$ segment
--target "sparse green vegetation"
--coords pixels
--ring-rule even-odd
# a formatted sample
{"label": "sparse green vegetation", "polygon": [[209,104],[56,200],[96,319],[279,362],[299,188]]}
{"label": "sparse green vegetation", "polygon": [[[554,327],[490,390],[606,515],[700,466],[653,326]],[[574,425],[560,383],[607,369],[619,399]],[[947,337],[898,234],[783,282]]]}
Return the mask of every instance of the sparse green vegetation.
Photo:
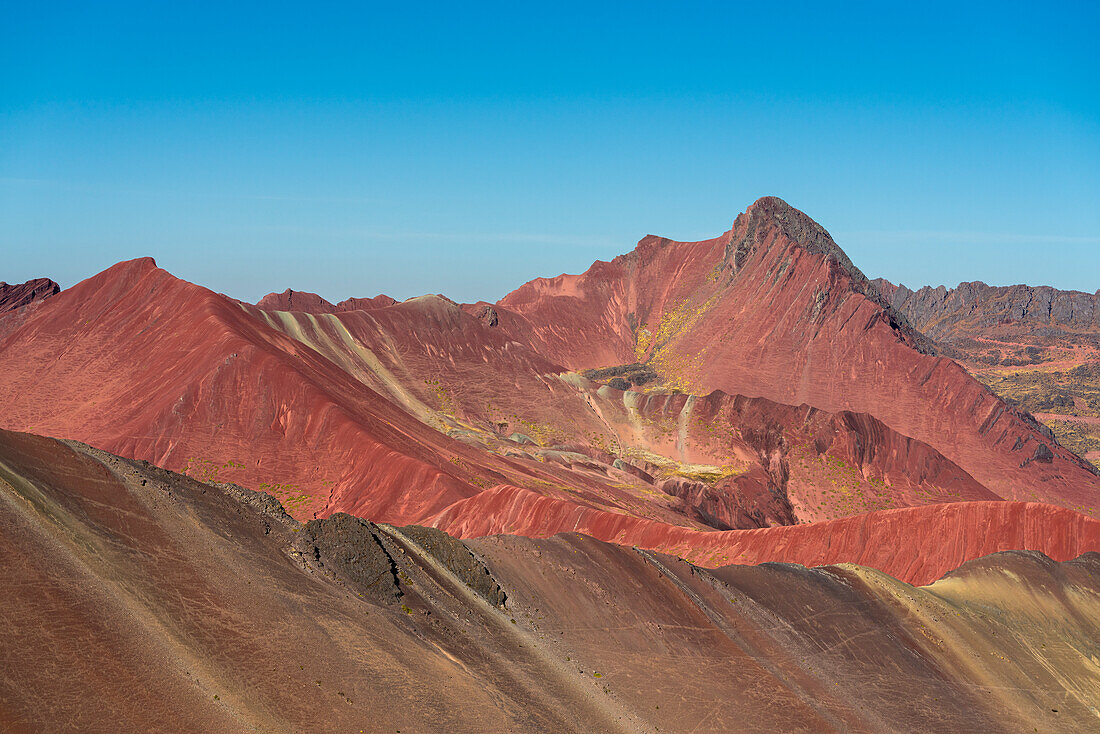
{"label": "sparse green vegetation", "polygon": [[1060,444],[1080,455],[1100,450],[1100,426],[1069,420],[1070,417],[1100,417],[1100,363],[1090,363],[1061,371],[1046,369],[1020,370],[993,370],[977,373],[976,377],[1001,397],[1032,413],[1067,416],[1067,421],[1049,417],[1043,421],[1052,431]]}
{"label": "sparse green vegetation", "polygon": [[1044,422],[1053,430],[1060,444],[1082,456],[1090,452],[1100,451],[1100,425],[1091,425],[1077,422],[1049,419]]}
{"label": "sparse green vegetation", "polygon": [[437,379],[423,381],[435,394],[439,403],[439,409],[442,413],[454,416],[457,411],[457,403],[450,388]]}
{"label": "sparse green vegetation", "polygon": [[1100,363],[1092,363],[1061,371],[1043,369],[1010,371],[1006,370],[994,370],[978,373],[976,377],[1001,397],[1015,403],[1032,413],[1055,413],[1067,415],[1100,417]]}
{"label": "sparse green vegetation", "polygon": [[183,471],[184,474],[200,481],[207,482],[223,481],[221,474],[224,470],[244,469],[244,464],[238,461],[230,460],[223,463],[200,457],[190,457]]}

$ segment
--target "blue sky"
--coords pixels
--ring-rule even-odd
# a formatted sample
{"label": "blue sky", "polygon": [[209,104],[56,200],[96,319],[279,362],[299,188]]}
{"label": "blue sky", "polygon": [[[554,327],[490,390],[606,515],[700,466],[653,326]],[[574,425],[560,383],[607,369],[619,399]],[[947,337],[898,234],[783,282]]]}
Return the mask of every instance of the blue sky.
{"label": "blue sky", "polygon": [[686,240],[716,236],[756,197],[778,194],[822,223],[864,272],[914,286],[978,279],[997,284],[1023,282],[1092,291],[1100,289],[1100,15],[1095,3],[786,3],[774,11],[765,3],[479,4],[179,3],[7,3],[0,12],[0,281],[49,275],[66,287],[122,259],[149,255],[178,276],[249,301],[288,287],[317,292],[332,300],[386,292],[398,298],[439,291],[459,300],[495,299],[532,277],[576,271],[629,250],[647,232]]}

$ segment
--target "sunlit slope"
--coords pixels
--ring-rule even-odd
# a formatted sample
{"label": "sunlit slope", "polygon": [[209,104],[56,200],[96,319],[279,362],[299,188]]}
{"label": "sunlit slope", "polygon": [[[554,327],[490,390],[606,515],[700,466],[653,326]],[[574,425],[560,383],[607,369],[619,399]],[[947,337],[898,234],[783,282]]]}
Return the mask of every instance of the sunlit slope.
{"label": "sunlit slope", "polygon": [[871,415],[893,430],[931,446],[996,495],[1008,499],[1047,501],[1087,512],[1096,511],[1100,480],[1088,465],[1053,442],[1032,419],[995,396],[951,359],[935,356],[932,343],[909,326],[835,244],[823,228],[782,201],[766,197],[739,216],[729,232],[710,241],[682,243],[654,237],[645,237],[634,251],[609,263],[596,263],[586,274],[531,281],[499,302],[500,326],[544,355],[576,370],[642,362],[653,368],[665,386],[700,395],[713,390],[766,398],[784,404],[805,403],[830,412],[849,411]]}
{"label": "sunlit slope", "polygon": [[1096,649],[1100,569],[1095,552],[1061,564],[1036,553],[997,554],[969,562],[929,587],[917,588],[861,566],[729,566],[709,571],[660,554],[567,534],[545,539],[499,536],[461,543],[423,528],[376,525],[341,514],[302,525],[270,498],[226,485],[214,486],[79,445],[0,431],[0,549],[6,560],[0,580],[0,728],[99,731],[428,731],[609,732],[806,730],[881,731],[1093,731],[1100,704]]}

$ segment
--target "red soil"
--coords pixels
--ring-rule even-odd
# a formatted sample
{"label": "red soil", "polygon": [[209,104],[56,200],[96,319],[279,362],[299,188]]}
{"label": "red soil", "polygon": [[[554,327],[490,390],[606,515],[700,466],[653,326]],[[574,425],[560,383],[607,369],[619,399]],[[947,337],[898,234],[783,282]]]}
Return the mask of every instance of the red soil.
{"label": "red soil", "polygon": [[710,567],[778,561],[814,566],[848,562],[875,568],[914,585],[929,584],[967,560],[1003,550],[1038,550],[1056,560],[1069,560],[1085,552],[1100,550],[1100,521],[1063,508],[1035,503],[1007,502],[968,502],[873,512],[821,523],[719,532],[703,532],[591,509],[545,497],[514,487],[500,487],[451,506],[430,522],[457,538],[501,534],[547,537],[560,532],[580,532],[602,540],[679,555],[697,564]]}
{"label": "red soil", "polygon": [[361,514],[398,521],[414,519],[478,491],[450,469],[449,458],[476,454],[430,429],[304,345],[258,322],[245,308],[225,297],[174,278],[148,258],[120,264],[60,294],[49,309],[42,309],[4,342],[0,354],[0,390],[5,398],[4,426],[88,441],[119,454],[201,474],[222,468],[226,476],[254,486],[287,485],[284,495],[296,495],[307,481],[315,493],[306,507],[321,510],[334,486],[364,486],[364,477],[372,477],[371,490],[342,505]]}

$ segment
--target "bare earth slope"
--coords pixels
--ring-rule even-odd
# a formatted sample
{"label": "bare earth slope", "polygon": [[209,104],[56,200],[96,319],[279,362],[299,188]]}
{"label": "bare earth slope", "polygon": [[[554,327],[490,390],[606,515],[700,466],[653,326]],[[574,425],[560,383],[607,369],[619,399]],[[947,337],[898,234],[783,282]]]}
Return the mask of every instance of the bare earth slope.
{"label": "bare earth slope", "polygon": [[809,565],[848,562],[869,566],[911,583],[929,583],[964,561],[1003,550],[1038,550],[1054,558],[1068,560],[1080,554],[1100,550],[1100,521],[1056,506],[1015,502],[968,502],[879,511],[813,524],[715,532],[705,532],[597,510],[536,495],[521,489],[503,486],[454,504],[428,522],[452,535],[468,538],[500,533],[539,537],[567,531],[582,532],[603,540],[674,554],[709,568],[731,563],[791,562]]}
{"label": "bare earth slope", "polygon": [[477,491],[452,470],[448,457],[474,453],[431,429],[309,348],[256,320],[238,302],[173,277],[148,258],[120,264],[56,296],[0,344],[5,426],[95,442],[101,448],[178,469],[198,470],[229,464],[250,484],[279,483],[289,497],[307,475],[319,495],[305,498],[319,510],[338,481],[354,485],[357,477],[375,475],[387,477],[353,509],[382,520],[417,517]]}
{"label": "bare earth slope", "polygon": [[834,518],[867,510],[999,497],[926,444],[898,434],[869,415],[837,413],[721,394],[698,396],[618,391],[571,373],[510,337],[505,330],[441,297],[431,296],[338,313],[271,311],[243,304],[175,278],[147,259],[120,264],[53,298],[0,344],[0,391],[3,427],[86,441],[106,450],[203,477],[231,480],[278,494],[294,515],[307,518],[342,511],[379,521],[423,523],[454,503],[495,487],[514,486],[583,508],[632,516],[698,530],[755,527]]}
{"label": "bare earth slope", "polygon": [[8,731],[602,731],[1093,731],[1097,723],[1100,557],[1093,553],[1059,564],[1037,553],[998,554],[970,562],[930,586],[916,588],[860,566],[728,566],[710,572],[667,557],[568,534],[542,540],[499,536],[461,544],[434,530],[374,525],[342,514],[302,525],[270,498],[227,485],[213,486],[80,445],[0,431],[0,550],[6,560],[0,591],[0,727]]}

